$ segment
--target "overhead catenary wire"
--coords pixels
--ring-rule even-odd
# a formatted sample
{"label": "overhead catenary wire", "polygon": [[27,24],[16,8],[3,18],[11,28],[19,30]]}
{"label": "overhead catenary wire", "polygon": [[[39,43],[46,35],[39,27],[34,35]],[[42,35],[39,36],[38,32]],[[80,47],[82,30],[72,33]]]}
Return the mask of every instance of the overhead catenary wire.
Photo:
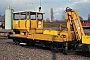
{"label": "overhead catenary wire", "polygon": [[[40,2],[26,3],[23,4],[23,3],[4,3],[4,4],[0,4],[1,7],[2,5],[24,5],[24,4],[27,5],[27,4],[40,4],[41,7],[41,0],[40,0]],[[50,1],[49,2],[47,1],[47,2],[44,2],[42,1],[42,4],[48,4],[49,3],[49,4],[52,4],[52,3],[55,4],[55,3],[60,3],[60,2],[63,2],[64,3],[64,2],[75,2],[76,0],[60,0],[60,1],[51,1],[51,2]],[[78,1],[78,0],[77,0]]]}

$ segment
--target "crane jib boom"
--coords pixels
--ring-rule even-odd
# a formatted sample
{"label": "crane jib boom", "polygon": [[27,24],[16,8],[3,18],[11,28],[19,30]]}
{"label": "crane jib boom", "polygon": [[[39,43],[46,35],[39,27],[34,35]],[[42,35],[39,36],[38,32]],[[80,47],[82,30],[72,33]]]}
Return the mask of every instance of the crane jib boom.
{"label": "crane jib boom", "polygon": [[73,30],[75,34],[77,40],[81,40],[83,35],[84,37],[85,35],[85,34],[80,21],[77,11],[71,9],[67,7],[66,10],[66,15],[67,25],[68,31],[72,31]]}
{"label": "crane jib boom", "polygon": [[66,14],[67,26],[68,32],[73,31],[74,31],[74,32],[76,39],[77,40],[81,40],[83,44],[90,44],[90,36],[85,35],[84,31],[81,24],[80,19],[78,15],[77,11],[73,10],[68,7],[66,9]]}

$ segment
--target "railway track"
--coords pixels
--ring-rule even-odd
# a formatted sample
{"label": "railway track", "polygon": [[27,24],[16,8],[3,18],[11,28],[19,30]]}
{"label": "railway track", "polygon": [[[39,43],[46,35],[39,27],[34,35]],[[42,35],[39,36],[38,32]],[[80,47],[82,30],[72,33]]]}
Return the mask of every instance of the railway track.
{"label": "railway track", "polygon": [[12,30],[0,29],[0,39],[8,39],[9,32],[12,32]]}

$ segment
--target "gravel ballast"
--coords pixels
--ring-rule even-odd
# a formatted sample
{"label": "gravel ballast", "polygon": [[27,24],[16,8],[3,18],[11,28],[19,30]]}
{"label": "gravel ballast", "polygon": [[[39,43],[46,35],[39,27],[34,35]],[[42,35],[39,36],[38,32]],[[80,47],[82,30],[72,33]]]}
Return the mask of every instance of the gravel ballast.
{"label": "gravel ballast", "polygon": [[[51,52],[53,51],[49,50],[45,49],[47,50],[33,47],[23,47],[18,45],[14,45],[11,41],[11,43],[4,42],[6,43],[0,43],[0,60],[90,60],[90,57],[86,57],[77,55],[65,55],[61,53],[53,53]],[[1,39],[0,41],[2,41]]]}

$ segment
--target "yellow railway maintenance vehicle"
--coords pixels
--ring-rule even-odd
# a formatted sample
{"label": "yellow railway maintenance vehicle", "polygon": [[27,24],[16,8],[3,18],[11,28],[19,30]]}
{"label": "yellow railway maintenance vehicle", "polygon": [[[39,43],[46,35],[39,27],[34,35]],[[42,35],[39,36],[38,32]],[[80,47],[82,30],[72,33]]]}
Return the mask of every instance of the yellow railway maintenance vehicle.
{"label": "yellow railway maintenance vehicle", "polygon": [[85,36],[85,34],[82,27],[77,11],[71,9],[67,7],[66,10],[65,14],[66,13],[67,28],[65,29],[61,29],[63,28],[60,24],[60,28],[56,30],[54,29],[44,29],[44,22],[43,18],[44,14],[43,12],[29,11],[30,10],[26,11],[13,12],[13,17],[12,24],[13,34],[11,34],[10,33],[9,38],[12,38],[15,43],[18,44],[26,44],[33,43],[31,44],[38,43],[48,45],[55,46],[62,49],[65,53],[66,52],[73,49],[74,50],[75,50],[83,43],[87,43],[85,44],[89,43],[90,45],[90,36]]}

